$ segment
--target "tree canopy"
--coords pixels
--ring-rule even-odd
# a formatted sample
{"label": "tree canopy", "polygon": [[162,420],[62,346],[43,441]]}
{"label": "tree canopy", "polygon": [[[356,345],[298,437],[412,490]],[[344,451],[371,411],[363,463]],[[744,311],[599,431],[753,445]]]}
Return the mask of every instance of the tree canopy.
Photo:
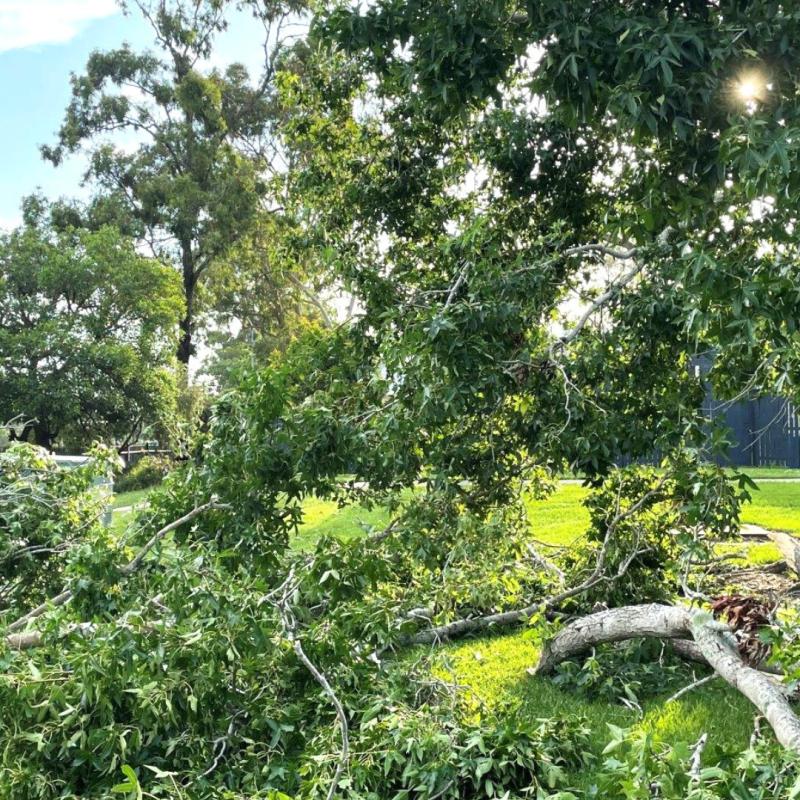
{"label": "tree canopy", "polygon": [[[85,74],[72,76],[72,97],[55,146],[42,147],[43,155],[57,165],[68,155],[82,150],[90,157],[86,178],[98,192],[87,224],[113,223],[150,246],[154,256],[174,265],[182,275],[185,303],[177,358],[186,365],[196,350],[195,337],[199,318],[210,304],[201,290],[209,271],[246,237],[260,214],[267,210],[268,185],[275,157],[274,128],[280,116],[275,104],[273,80],[284,45],[284,27],[290,15],[304,9],[303,2],[251,2],[243,4],[253,15],[253,24],[263,25],[265,39],[263,72],[253,79],[242,64],[231,64],[221,70],[207,67],[217,37],[228,27],[227,14],[235,3],[215,0],[189,3],[141,0],[123,6],[139,12],[153,29],[158,51],[134,52],[129,46],[90,55]],[[132,138],[135,145],[126,147],[120,136]]]}
{"label": "tree canopy", "polygon": [[110,226],[91,232],[81,229],[55,231],[49,224],[47,206],[38,198],[30,198],[25,205],[25,224],[0,238],[0,405],[5,415],[26,421],[17,438],[33,437],[35,443],[49,449],[58,437],[76,447],[87,447],[95,440],[122,441],[137,433],[143,424],[161,424],[174,413],[176,398],[174,355],[176,327],[184,308],[179,277],[171,268],[137,253],[132,242]]}

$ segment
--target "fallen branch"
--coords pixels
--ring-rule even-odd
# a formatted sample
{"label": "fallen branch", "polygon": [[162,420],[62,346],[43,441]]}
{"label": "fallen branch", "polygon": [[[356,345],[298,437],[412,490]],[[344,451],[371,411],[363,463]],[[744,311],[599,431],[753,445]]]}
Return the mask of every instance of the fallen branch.
{"label": "fallen branch", "polygon": [[703,733],[693,747],[693,752],[689,774],[691,783],[699,783],[701,775],[701,765],[702,755],[708,740],[708,733]]}
{"label": "fallen branch", "polygon": [[[130,576],[140,568],[147,553],[170,532],[193,519],[200,514],[212,509],[226,509],[231,507],[226,504],[221,504],[214,498],[209,502],[197,507],[183,516],[160,529],[139,551],[134,558],[120,569],[120,574],[124,577]],[[31,621],[39,617],[50,609],[61,607],[70,601],[74,596],[74,591],[66,589],[49,599],[7,626],[7,630],[10,634],[23,628]],[[20,650],[26,650],[37,646],[41,641],[41,633],[34,631],[22,634],[5,636],[5,641],[11,649]]]}
{"label": "fallen branch", "polygon": [[689,692],[719,678],[718,674],[715,673],[696,680],[681,689],[669,698],[665,703],[668,704],[676,701]]}
{"label": "fallen branch", "polygon": [[784,532],[768,530],[767,534],[769,538],[778,548],[789,569],[796,574],[800,575],[800,540]]}
{"label": "fallen branch", "polygon": [[[672,642],[672,647],[677,656],[685,660],[706,666],[710,666],[710,664],[693,640],[677,639]],[[786,674],[780,667],[764,662],[756,665],[751,663],[760,672],[777,677],[782,677]]]}
{"label": "fallen branch", "polygon": [[535,673],[541,675],[549,673],[562,661],[600,644],[648,636],[659,638],[681,639],[690,635],[701,654],[720,677],[747,697],[770,723],[779,742],[787,749],[800,753],[800,721],[790,706],[783,689],[769,676],[743,662],[729,628],[723,623],[717,622],[706,612],[693,611],[687,608],[650,604],[612,609],[582,618],[564,628],[543,649]]}
{"label": "fallen branch", "polygon": [[412,634],[400,636],[399,641],[402,646],[425,644],[437,644],[445,640],[473,633],[481,632],[489,628],[513,625],[530,618],[537,612],[542,612],[548,617],[565,601],[601,584],[612,584],[624,576],[634,559],[644,551],[634,548],[613,575],[604,575],[606,556],[614,533],[620,522],[636,513],[646,502],[656,496],[669,477],[665,475],[659,481],[655,487],[646,493],[628,509],[624,511],[618,509],[607,527],[594,569],[581,583],[548,598],[519,609],[485,616],[461,619]]}
{"label": "fallen branch", "polygon": [[[297,620],[291,605],[291,598],[297,588],[298,584],[295,579],[295,567],[292,567],[285,581],[262,599],[276,607],[280,614],[282,623],[287,639],[292,645],[294,652],[328,697],[335,709],[340,724],[342,745],[336,771],[325,800],[331,800],[336,793],[340,781],[349,762],[349,728],[346,713],[338,697],[323,672],[316,667],[306,654],[301,642],[297,636]],[[312,558],[305,566],[309,569],[314,562]]]}

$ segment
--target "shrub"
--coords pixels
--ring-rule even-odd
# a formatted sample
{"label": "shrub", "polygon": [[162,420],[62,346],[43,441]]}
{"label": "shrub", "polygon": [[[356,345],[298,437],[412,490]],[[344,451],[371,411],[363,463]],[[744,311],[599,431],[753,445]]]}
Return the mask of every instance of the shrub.
{"label": "shrub", "polygon": [[145,456],[129,467],[118,479],[115,484],[116,493],[146,489],[160,484],[166,475],[174,465],[173,460],[164,456]]}

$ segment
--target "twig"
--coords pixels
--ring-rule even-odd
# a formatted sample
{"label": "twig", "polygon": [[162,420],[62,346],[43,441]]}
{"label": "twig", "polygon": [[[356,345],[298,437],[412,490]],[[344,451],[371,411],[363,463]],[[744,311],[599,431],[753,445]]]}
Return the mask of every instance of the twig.
{"label": "twig", "polygon": [[666,701],[667,704],[677,701],[681,697],[689,692],[718,678],[720,676],[715,673],[697,680],[691,684],[687,685],[677,692]]}
{"label": "twig", "polygon": [[399,638],[400,645],[436,644],[446,639],[484,630],[490,627],[511,625],[531,617],[539,611],[550,615],[561,603],[602,583],[611,584],[624,576],[636,556],[644,552],[635,547],[629,556],[622,562],[614,575],[604,575],[605,561],[613,534],[621,521],[634,514],[650,499],[658,494],[669,476],[665,474],[654,488],[650,490],[628,509],[623,511],[618,508],[616,514],[609,524],[593,571],[586,579],[576,586],[565,590],[542,601],[538,601],[523,608],[485,616],[461,619]]}
{"label": "twig", "polygon": [[753,731],[751,735],[749,744],[750,748],[754,747],[760,739],[762,734],[761,729],[761,721],[763,717],[758,713],[754,718],[754,727]]}
{"label": "twig", "polygon": [[469,264],[465,262],[457,278],[449,292],[444,305],[444,310],[447,310],[452,304],[461,286],[466,278],[469,266]]}
{"label": "twig", "polygon": [[708,740],[708,733],[703,733],[693,747],[693,754],[689,774],[691,783],[697,783],[700,779],[702,755]]}
{"label": "twig", "polygon": [[120,569],[121,575],[128,576],[138,570],[143,560],[149,551],[168,533],[174,530],[202,513],[209,510],[220,509],[230,509],[231,505],[219,503],[216,497],[212,497],[211,501],[195,508],[180,518],[167,525],[161,529],[146,543],[132,560]]}

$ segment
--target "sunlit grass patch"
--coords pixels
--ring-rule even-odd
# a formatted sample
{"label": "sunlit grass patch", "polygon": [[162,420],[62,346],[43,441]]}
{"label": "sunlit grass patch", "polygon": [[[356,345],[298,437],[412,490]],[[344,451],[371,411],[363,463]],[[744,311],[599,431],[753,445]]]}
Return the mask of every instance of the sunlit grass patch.
{"label": "sunlit grass patch", "polygon": [[800,534],[800,483],[767,483],[761,482],[758,491],[752,491],[753,501],[744,507],[742,513],[742,522],[754,524],[770,529],[785,531],[791,533]]}
{"label": "sunlit grass patch", "polygon": [[[704,733],[709,734],[709,752],[739,750],[746,748],[752,729],[754,709],[747,699],[720,679],[694,693],[690,692],[673,702],[667,702],[674,693],[675,688],[641,699],[641,711],[623,704],[592,699],[578,691],[573,691],[557,686],[550,677],[530,675],[527,670],[535,665],[539,654],[538,637],[531,628],[510,634],[451,643],[443,647],[434,657],[434,676],[449,683],[455,681],[464,700],[464,713],[471,716],[482,713],[518,714],[531,721],[547,718],[586,717],[591,728],[590,748],[600,764],[602,751],[609,739],[608,724],[652,733],[669,744],[694,742]],[[592,769],[570,776],[570,784],[585,789],[595,781]],[[707,670],[686,666],[684,686],[690,684],[695,673],[700,677],[708,674]]]}
{"label": "sunlit grass patch", "polygon": [[339,508],[336,502],[314,498],[307,498],[303,504],[304,521],[297,535],[292,538],[292,547],[299,550],[309,549],[323,536],[334,535],[347,540],[364,536],[365,527],[385,527],[390,521],[389,512],[383,508],[369,510],[357,505]]}

